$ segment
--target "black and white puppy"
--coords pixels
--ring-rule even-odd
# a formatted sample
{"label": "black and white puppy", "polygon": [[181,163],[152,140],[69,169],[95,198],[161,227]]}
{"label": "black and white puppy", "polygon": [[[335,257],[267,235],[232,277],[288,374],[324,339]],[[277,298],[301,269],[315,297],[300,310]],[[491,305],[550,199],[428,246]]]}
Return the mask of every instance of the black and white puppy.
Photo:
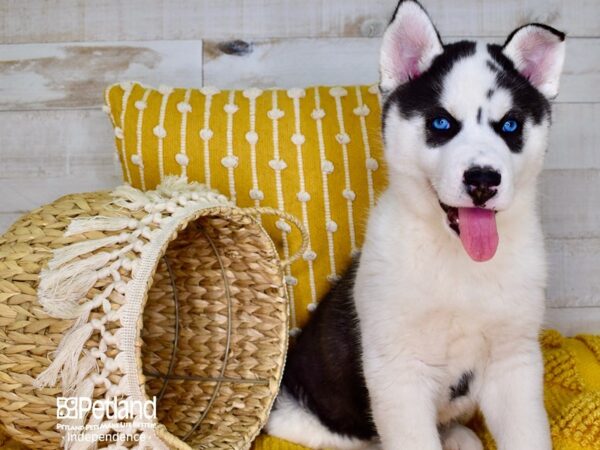
{"label": "black and white puppy", "polygon": [[290,353],[281,392],[266,429],[270,434],[314,448],[407,450],[482,449],[480,439],[462,424],[479,406],[500,450],[550,450],[552,446],[543,399],[543,367],[538,337],[544,310],[545,262],[542,233],[536,206],[536,183],[547,145],[551,98],[556,97],[564,56],[564,34],[546,25],[530,24],[514,31],[503,46],[467,41],[444,45],[425,10],[414,0],[401,1],[383,38],[380,63],[385,150],[390,182],[370,216],[361,256],[322,302]]}

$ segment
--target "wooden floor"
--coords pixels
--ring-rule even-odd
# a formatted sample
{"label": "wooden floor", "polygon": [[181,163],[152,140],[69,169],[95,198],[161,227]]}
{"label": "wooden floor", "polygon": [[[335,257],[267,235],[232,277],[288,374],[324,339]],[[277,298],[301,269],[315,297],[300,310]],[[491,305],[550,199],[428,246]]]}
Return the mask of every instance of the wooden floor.
{"label": "wooden floor", "polygon": [[[255,86],[284,87],[329,84],[375,83],[380,36],[397,1],[331,0],[129,0],[89,0],[3,0],[0,5],[0,232],[20,214],[66,193],[111,188],[121,180],[114,161],[113,137],[109,122],[100,109],[103,87],[114,82],[130,79],[157,85],[188,86],[215,85],[222,88]],[[423,0],[447,42],[465,37],[501,42],[514,27],[531,21],[545,22],[568,32],[568,53],[560,94],[554,107],[555,121],[541,185],[541,205],[550,263],[550,275],[548,291],[549,323],[571,333],[584,330],[600,332],[600,116],[600,2],[590,0],[506,0],[500,3],[486,0]]]}

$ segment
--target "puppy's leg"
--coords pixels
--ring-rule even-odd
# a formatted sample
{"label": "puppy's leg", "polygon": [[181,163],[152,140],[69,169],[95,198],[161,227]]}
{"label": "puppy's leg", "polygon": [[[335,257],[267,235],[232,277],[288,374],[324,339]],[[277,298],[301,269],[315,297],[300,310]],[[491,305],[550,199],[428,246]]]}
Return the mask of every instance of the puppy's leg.
{"label": "puppy's leg", "polygon": [[480,404],[483,414],[500,450],[550,450],[552,446],[548,420],[543,401],[543,365],[539,344],[535,338],[517,345],[511,345],[510,354],[506,349],[502,349],[502,357],[492,355],[491,362],[484,375]]}
{"label": "puppy's leg", "polygon": [[375,356],[373,349],[365,349],[364,356],[364,370],[371,400],[371,407],[374,421],[384,450],[414,449],[425,450],[442,450],[440,439],[436,424],[436,409],[434,400],[438,387],[429,367],[419,361],[409,360],[404,360],[400,357],[387,354]]}
{"label": "puppy's leg", "polygon": [[483,450],[483,446],[479,438],[473,431],[461,424],[456,423],[443,431],[442,434],[443,450]]}

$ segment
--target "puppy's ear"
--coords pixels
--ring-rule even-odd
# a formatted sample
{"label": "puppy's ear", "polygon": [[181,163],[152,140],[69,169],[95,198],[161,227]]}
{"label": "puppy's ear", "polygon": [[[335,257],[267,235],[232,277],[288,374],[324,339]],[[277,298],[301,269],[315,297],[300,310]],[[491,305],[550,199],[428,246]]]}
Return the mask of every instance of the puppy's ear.
{"label": "puppy's ear", "polygon": [[420,4],[413,0],[401,0],[396,9],[393,19],[384,34],[380,57],[380,87],[383,93],[389,92],[398,86],[412,79],[417,77],[429,68],[434,58],[443,52],[443,48],[439,35],[427,13]]}
{"label": "puppy's ear", "polygon": [[565,55],[565,34],[549,26],[538,24],[528,24],[514,31],[508,38],[503,48],[503,53],[512,60],[517,70],[525,77],[543,94],[550,99],[558,94],[559,81]]}

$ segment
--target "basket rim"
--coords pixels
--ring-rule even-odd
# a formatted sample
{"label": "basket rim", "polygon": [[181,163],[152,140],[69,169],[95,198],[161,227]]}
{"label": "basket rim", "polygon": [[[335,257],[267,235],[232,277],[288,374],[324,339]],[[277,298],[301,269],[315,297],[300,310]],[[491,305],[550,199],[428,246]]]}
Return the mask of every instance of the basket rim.
{"label": "basket rim", "polygon": [[[147,284],[143,292],[140,307],[140,313],[137,321],[136,332],[137,338],[141,338],[141,332],[143,328],[143,312],[148,300],[148,294],[153,283],[153,279],[161,259],[165,254],[170,244],[177,239],[178,233],[182,231],[191,223],[203,217],[240,214],[250,217],[253,222],[260,230],[262,236],[270,246],[280,275],[283,281],[285,275],[284,266],[278,254],[276,246],[269,234],[249,209],[240,208],[236,206],[226,206],[215,204],[193,210],[182,217],[161,235],[162,245],[157,250],[153,259],[155,263],[145,279]],[[269,384],[269,389],[273,390],[271,399],[268,406],[264,412],[263,417],[259,417],[259,423],[255,430],[248,434],[245,441],[241,443],[240,450],[245,450],[249,448],[264,426],[273,406],[282,381],[289,341],[289,314],[284,314],[283,332],[281,332],[283,361],[278,367],[275,384]],[[161,440],[174,448],[182,450],[192,450],[192,447],[176,436],[169,432],[164,425],[157,423],[154,431]],[[141,346],[134,346],[136,363],[134,366],[137,376],[135,385],[139,388],[144,385],[145,377],[142,371],[142,351]],[[282,283],[282,296],[286,304],[286,309],[289,304],[289,296],[286,283]],[[141,388],[138,400],[147,401],[148,397],[145,390]]]}

